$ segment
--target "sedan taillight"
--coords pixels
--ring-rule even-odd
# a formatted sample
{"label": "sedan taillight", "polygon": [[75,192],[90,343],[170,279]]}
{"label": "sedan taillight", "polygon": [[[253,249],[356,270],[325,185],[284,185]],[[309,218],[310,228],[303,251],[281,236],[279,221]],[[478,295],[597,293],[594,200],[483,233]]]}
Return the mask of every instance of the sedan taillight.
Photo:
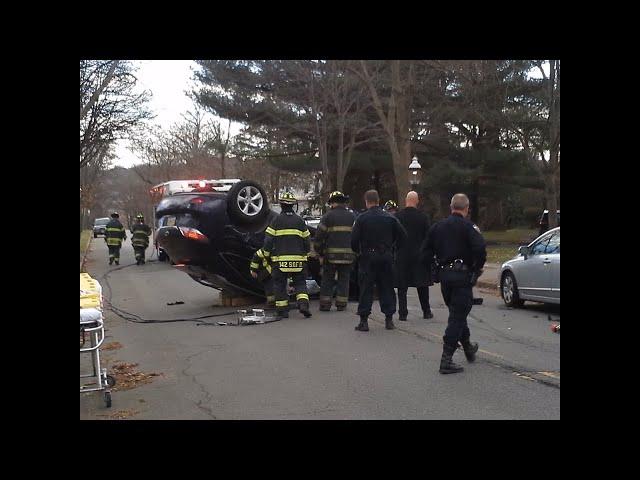
{"label": "sedan taillight", "polygon": [[188,227],[178,227],[183,235],[184,236],[190,239],[206,243],[209,243],[209,239],[197,229]]}

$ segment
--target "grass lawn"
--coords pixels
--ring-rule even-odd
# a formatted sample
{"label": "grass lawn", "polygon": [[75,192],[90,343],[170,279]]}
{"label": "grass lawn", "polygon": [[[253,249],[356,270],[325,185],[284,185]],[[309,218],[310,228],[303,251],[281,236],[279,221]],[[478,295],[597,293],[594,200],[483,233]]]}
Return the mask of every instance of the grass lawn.
{"label": "grass lawn", "polygon": [[503,246],[487,245],[487,263],[492,263],[501,264],[506,261],[514,257],[517,253],[517,245],[509,246]]}
{"label": "grass lawn", "polygon": [[82,254],[86,249],[88,245],[90,238],[92,234],[92,230],[83,230],[80,235],[80,253]]}
{"label": "grass lawn", "polygon": [[486,241],[494,243],[496,242],[508,244],[518,245],[522,243],[528,243],[538,236],[538,230],[535,229],[519,228],[501,231],[491,231],[481,232]]}

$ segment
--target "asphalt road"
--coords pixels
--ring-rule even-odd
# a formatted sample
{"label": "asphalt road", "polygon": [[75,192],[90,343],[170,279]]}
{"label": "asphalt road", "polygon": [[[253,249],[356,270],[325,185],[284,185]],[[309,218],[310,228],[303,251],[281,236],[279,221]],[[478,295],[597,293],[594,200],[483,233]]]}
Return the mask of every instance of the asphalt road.
{"label": "asphalt road", "polygon": [[[257,326],[210,326],[189,322],[140,324],[127,321],[107,311],[107,343],[121,347],[102,352],[108,370],[120,363],[135,363],[139,372],[159,374],[149,383],[113,393],[113,407],[106,409],[99,394],[89,393],[80,395],[80,419],[549,419],[560,419],[560,336],[550,331],[549,315],[559,321],[559,308],[526,304],[523,310],[508,309],[492,290],[475,291],[484,297],[484,305],[473,307],[469,322],[473,340],[480,342],[479,360],[469,365],[460,350],[454,358],[466,371],[452,375],[438,374],[442,337],[448,313],[437,286],[430,289],[434,320],[423,320],[415,291],[409,293],[409,321],[395,323],[400,328],[387,332],[376,302],[368,333],[355,332],[357,304],[350,303],[347,312],[318,312],[317,300],[312,301],[313,318],[306,319],[294,311],[287,320]],[[106,298],[118,307],[147,319],[173,319],[228,312],[233,309],[219,307],[218,292],[198,284],[166,263],[152,262],[136,267],[130,242],[122,248],[121,268],[107,266],[107,249],[102,238],[93,239],[85,268],[102,283]],[[207,318],[212,323],[234,317]],[[81,373],[87,366],[86,358],[81,356]],[[168,306],[177,300],[185,304]]]}

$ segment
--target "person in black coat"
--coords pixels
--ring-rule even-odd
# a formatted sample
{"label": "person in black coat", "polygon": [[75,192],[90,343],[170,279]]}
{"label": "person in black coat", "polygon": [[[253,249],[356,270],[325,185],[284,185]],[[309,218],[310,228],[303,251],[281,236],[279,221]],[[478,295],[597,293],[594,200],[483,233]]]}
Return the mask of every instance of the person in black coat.
{"label": "person in black coat", "polygon": [[407,301],[408,287],[416,287],[424,319],[434,318],[430,308],[428,287],[433,284],[430,271],[419,260],[421,246],[426,238],[430,227],[430,222],[428,216],[417,208],[419,197],[415,191],[410,191],[406,198],[406,207],[395,215],[407,232],[408,239],[404,246],[396,252],[395,270],[396,274],[396,286],[398,290],[399,320],[406,321],[408,316]]}

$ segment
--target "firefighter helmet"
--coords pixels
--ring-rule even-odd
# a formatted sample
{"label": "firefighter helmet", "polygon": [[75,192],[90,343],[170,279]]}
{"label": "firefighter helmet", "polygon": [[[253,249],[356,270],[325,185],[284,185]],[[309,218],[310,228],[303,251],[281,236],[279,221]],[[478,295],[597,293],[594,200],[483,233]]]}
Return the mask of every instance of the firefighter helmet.
{"label": "firefighter helmet", "polygon": [[115,211],[111,213],[111,217],[114,218],[119,218],[119,216],[118,212]]}
{"label": "firefighter helmet", "polygon": [[339,191],[333,191],[329,196],[329,203],[337,202],[338,203],[344,203],[349,199],[346,195]]}
{"label": "firefighter helmet", "polygon": [[280,194],[279,198],[279,202],[280,204],[289,205],[293,205],[297,203],[295,197],[292,193],[285,191]]}
{"label": "firefighter helmet", "polygon": [[142,219],[142,220],[144,219],[144,215],[142,213],[138,213],[136,216],[136,219]]}

